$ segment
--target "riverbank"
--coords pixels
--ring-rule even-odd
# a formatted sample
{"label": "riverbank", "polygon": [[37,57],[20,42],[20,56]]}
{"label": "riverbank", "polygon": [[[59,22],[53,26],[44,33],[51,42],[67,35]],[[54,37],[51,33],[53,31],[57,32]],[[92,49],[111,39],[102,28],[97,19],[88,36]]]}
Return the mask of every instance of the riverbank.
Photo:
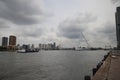
{"label": "riverbank", "polygon": [[117,51],[112,51],[114,52],[110,52],[110,53],[106,59],[98,70],[92,78],[92,80],[120,80],[120,75],[119,77],[120,70],[119,66],[120,68],[120,53]]}

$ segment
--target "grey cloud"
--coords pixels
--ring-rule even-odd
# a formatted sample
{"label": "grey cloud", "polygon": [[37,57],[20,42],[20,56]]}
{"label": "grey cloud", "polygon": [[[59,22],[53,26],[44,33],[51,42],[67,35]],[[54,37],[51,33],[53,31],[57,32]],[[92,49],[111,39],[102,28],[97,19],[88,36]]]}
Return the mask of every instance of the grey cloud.
{"label": "grey cloud", "polygon": [[43,32],[42,28],[37,28],[31,27],[31,29],[28,28],[24,29],[23,30],[21,34],[19,35],[26,37],[30,37],[34,38],[39,37],[43,34]]}
{"label": "grey cloud", "polygon": [[15,24],[22,25],[28,25],[42,22],[42,20],[44,20],[47,15],[46,14],[40,7],[37,6],[39,5],[37,5],[33,2],[37,0],[0,0],[0,18],[8,20],[13,23]]}
{"label": "grey cloud", "polygon": [[6,25],[2,25],[1,24],[0,29],[6,29],[11,27],[7,25]]}
{"label": "grey cloud", "polygon": [[111,0],[112,2],[112,3],[116,4],[120,4],[120,0]]}
{"label": "grey cloud", "polygon": [[115,28],[113,24],[108,23],[106,24],[105,24],[103,28],[98,30],[100,32],[106,34],[114,33],[115,32],[114,29]]}
{"label": "grey cloud", "polygon": [[3,29],[10,28],[10,26],[8,26],[6,22],[2,20],[0,20],[0,29]]}
{"label": "grey cloud", "polygon": [[115,33],[115,25],[111,24],[113,23],[108,22],[102,25],[104,26],[100,28],[99,27],[97,31],[100,33],[107,34]]}
{"label": "grey cloud", "polygon": [[[97,20],[97,17],[93,16],[90,14],[81,14],[77,16],[76,17],[71,19],[67,19],[61,23],[59,24],[58,28],[59,32],[57,34],[58,36],[68,38],[66,39],[76,40],[78,41],[77,44],[81,44],[81,46],[84,42],[85,43],[84,45],[86,44],[85,40],[82,34],[81,35],[81,31],[85,36],[92,48],[92,46],[94,46],[98,45],[99,46],[103,46],[107,43],[115,45],[116,43],[116,36],[115,25],[112,23],[111,22],[103,23],[99,22],[102,24],[98,26],[97,24],[99,20]],[[91,27],[95,25],[96,25],[96,27]]]}
{"label": "grey cloud", "polygon": [[95,21],[96,19],[97,21],[97,17],[91,16],[93,15],[86,13],[88,14],[81,14],[77,15],[74,19],[67,19],[61,23],[60,24],[58,27],[59,28],[59,32],[58,35],[61,36],[71,39],[80,39],[82,37],[81,32],[83,32],[87,30],[89,26],[87,25]]}
{"label": "grey cloud", "polygon": [[113,25],[113,24],[109,22],[103,25],[104,27],[100,29],[101,28],[97,29],[98,33],[98,35],[99,35],[103,38],[101,39],[105,38],[109,38],[108,39],[111,43],[115,43],[116,41],[116,32],[115,25]]}

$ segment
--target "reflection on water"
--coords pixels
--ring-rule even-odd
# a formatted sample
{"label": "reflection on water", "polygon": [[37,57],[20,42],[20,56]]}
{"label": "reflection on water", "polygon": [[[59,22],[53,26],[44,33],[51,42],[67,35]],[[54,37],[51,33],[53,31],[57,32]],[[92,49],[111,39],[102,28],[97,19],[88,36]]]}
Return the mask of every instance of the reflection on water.
{"label": "reflection on water", "polygon": [[41,51],[38,53],[20,53],[4,52],[0,52],[0,80],[83,80],[85,75],[91,75],[92,71],[92,68],[95,67],[98,62],[101,61],[104,55],[108,53],[105,51]]}

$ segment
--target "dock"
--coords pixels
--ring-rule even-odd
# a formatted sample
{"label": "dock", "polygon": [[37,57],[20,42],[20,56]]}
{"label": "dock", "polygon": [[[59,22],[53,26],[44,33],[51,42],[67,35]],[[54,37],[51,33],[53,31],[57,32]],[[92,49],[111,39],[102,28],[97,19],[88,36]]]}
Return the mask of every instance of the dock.
{"label": "dock", "polygon": [[109,55],[108,55],[106,59],[105,59],[100,67],[93,76],[92,78],[91,76],[91,80],[120,80],[120,51],[111,51]]}

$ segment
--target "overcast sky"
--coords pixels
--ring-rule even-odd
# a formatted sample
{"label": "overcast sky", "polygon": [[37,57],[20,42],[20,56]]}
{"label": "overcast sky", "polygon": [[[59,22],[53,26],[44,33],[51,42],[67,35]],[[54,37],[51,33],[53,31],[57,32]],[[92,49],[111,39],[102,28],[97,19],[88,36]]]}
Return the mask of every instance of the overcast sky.
{"label": "overcast sky", "polygon": [[81,33],[83,33],[91,47],[104,47],[105,45],[109,45],[116,46],[115,16],[116,8],[116,7],[120,5],[120,0],[0,0],[0,44],[1,42],[1,37],[6,36],[13,35],[17,36],[17,43],[20,44],[25,44],[23,43],[29,44],[50,43],[55,42],[59,45],[63,47],[72,47],[83,46],[87,46],[86,42],[84,38]]}

